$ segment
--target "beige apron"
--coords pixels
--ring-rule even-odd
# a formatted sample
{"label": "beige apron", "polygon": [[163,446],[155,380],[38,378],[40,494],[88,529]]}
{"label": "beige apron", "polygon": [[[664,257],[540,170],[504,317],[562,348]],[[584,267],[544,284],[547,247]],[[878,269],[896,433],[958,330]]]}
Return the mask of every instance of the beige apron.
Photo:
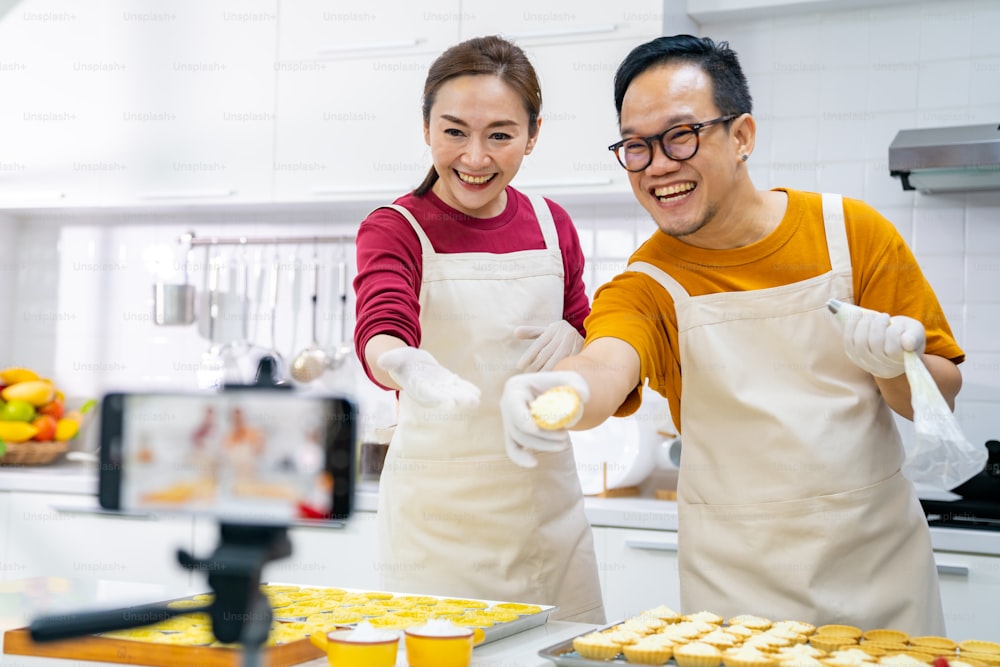
{"label": "beige apron", "polygon": [[944,622],[928,527],[912,487],[900,472],[904,451],[889,408],[881,398],[872,376],[854,366],[843,352],[841,331],[825,306],[830,297],[853,303],[852,271],[840,196],[823,194],[824,218],[832,271],[806,281],[768,289],[691,297],[678,283],[654,266],[639,262],[629,267],[654,277],[674,298],[678,320],[683,396],[681,415],[683,450],[678,488],[680,597],[685,611],[710,610],[725,616],[748,613],[820,624],[836,623],[895,628],[914,634],[944,635]]}
{"label": "beige apron", "polygon": [[555,225],[545,200],[532,200],[547,248],[503,254],[481,253],[437,254],[417,220],[403,207],[391,206],[407,218],[421,241],[423,276],[420,294],[422,345],[445,367],[478,386],[482,392],[480,406],[473,411],[427,409],[400,392],[399,419],[380,480],[378,513],[382,585],[393,591],[559,605],[552,618],[601,623],[604,617],[592,532],[584,512],[583,497],[572,451],[538,455],[539,467],[527,470],[512,463],[505,453],[499,403],[505,381],[517,372],[514,365],[531,342],[514,338],[513,329],[520,325],[545,325],[563,317],[564,271]]}

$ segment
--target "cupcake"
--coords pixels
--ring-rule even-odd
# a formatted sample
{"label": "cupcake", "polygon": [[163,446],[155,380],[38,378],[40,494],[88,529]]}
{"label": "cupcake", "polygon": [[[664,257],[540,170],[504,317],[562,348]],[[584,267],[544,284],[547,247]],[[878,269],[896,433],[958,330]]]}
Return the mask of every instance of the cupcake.
{"label": "cupcake", "polygon": [[597,632],[593,632],[586,635],[580,636],[573,639],[573,648],[583,658],[595,660],[610,660],[616,658],[621,652],[621,647],[610,639],[605,634]]}
{"label": "cupcake", "polygon": [[718,667],[722,661],[722,654],[720,650],[714,646],[700,642],[691,642],[674,648],[673,655],[675,662],[681,667]]}

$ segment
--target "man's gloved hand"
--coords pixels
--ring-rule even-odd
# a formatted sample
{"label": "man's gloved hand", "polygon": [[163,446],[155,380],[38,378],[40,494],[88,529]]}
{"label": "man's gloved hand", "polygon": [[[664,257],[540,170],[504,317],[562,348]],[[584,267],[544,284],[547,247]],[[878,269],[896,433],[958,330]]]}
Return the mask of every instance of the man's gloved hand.
{"label": "man's gloved hand", "polygon": [[479,388],[445,368],[427,351],[412,347],[399,347],[381,354],[376,361],[377,365],[388,373],[413,400],[428,408],[449,409],[453,408],[472,409],[479,405],[481,392]]}
{"label": "man's gloved hand", "polygon": [[[589,399],[589,387],[582,376],[572,371],[557,371],[516,375],[507,380],[500,403],[506,450],[509,458],[518,465],[528,468],[537,467],[537,459],[531,452],[553,452],[560,451],[570,446],[569,434],[566,429],[554,430],[544,430],[539,428],[530,414],[529,404],[546,390],[559,386],[569,386],[576,390],[583,404]],[[567,429],[580,419],[583,412],[582,408],[573,422],[567,425]]]}
{"label": "man's gloved hand", "polygon": [[573,326],[564,320],[559,320],[545,327],[539,326],[520,326],[514,329],[514,336],[519,339],[535,340],[518,361],[516,366],[518,370],[525,372],[549,371],[557,362],[566,357],[577,353],[582,349],[584,340]]}
{"label": "man's gloved hand", "polygon": [[852,362],[864,370],[879,378],[893,378],[905,373],[903,350],[922,354],[925,348],[926,338],[923,324],[912,318],[904,316],[893,316],[839,301],[831,300],[831,311],[835,308],[836,318],[843,328],[845,352]]}

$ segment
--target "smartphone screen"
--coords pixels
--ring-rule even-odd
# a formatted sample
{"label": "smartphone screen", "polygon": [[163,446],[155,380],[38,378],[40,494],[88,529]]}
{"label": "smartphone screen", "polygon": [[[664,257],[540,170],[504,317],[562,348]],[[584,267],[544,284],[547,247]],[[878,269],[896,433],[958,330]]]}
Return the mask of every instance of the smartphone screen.
{"label": "smartphone screen", "polygon": [[345,520],[351,510],[357,411],[348,399],[294,394],[289,391],[256,388],[207,393],[111,393],[101,401],[101,468],[99,482],[100,505],[105,509],[157,513],[187,513],[214,517],[224,522],[266,525],[286,524],[299,519]]}

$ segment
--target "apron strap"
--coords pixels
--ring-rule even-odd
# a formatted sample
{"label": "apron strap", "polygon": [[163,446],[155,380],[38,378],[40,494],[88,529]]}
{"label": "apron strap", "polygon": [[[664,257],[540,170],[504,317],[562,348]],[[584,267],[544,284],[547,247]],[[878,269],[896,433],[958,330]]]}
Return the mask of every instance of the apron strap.
{"label": "apron strap", "polygon": [[845,219],[842,196],[838,194],[822,193],[822,206],[825,230],[832,269],[835,274],[844,274],[851,275],[852,271],[851,259],[846,232]]}
{"label": "apron strap", "polygon": [[422,252],[425,255],[435,255],[436,253],[428,237],[418,222],[410,211],[401,205],[393,204],[376,207],[374,210],[385,208],[394,210],[404,217],[412,227],[418,238],[421,244]]}
{"label": "apron strap", "polygon": [[662,270],[655,266],[646,262],[632,262],[626,268],[626,270],[643,273],[649,276],[662,286],[672,297],[675,305],[690,299],[688,292],[672,277]]}
{"label": "apron strap", "polygon": [[535,194],[528,196],[538,222],[545,243],[546,249],[558,249],[560,248],[556,229],[553,216],[547,203],[542,196]]}

